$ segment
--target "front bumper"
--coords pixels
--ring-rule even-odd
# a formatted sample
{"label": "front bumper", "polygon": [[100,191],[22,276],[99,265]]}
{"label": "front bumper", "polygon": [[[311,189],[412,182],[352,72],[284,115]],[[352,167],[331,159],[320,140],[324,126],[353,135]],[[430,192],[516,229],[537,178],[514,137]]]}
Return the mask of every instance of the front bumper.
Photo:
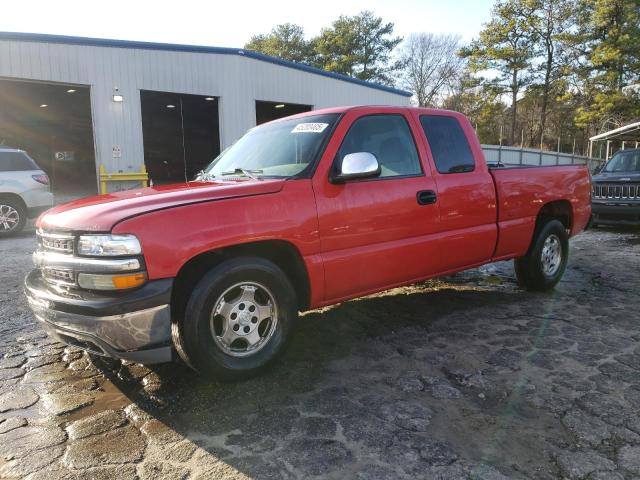
{"label": "front bumper", "polygon": [[636,226],[640,225],[640,203],[624,204],[614,204],[611,202],[592,202],[592,224],[599,225],[621,226],[625,225],[632,226]]}
{"label": "front bumper", "polygon": [[94,353],[146,364],[168,362],[172,360],[170,300],[173,279],[165,279],[152,281],[138,289],[124,293],[120,292],[97,294],[91,292],[55,289],[43,280],[40,270],[34,269],[25,280],[25,293],[35,316],[52,336],[61,341]]}

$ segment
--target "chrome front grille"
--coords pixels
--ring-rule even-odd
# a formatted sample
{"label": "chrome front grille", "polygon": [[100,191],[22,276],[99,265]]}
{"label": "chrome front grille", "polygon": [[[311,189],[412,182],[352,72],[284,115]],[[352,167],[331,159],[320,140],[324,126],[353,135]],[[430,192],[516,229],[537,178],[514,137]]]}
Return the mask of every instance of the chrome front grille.
{"label": "chrome front grille", "polygon": [[593,198],[600,199],[617,199],[636,200],[640,200],[640,184],[631,184],[597,183],[592,187]]}
{"label": "chrome front grille", "polygon": [[67,254],[74,254],[74,239],[73,235],[48,233],[38,229],[37,236],[38,244],[41,250]]}
{"label": "chrome front grille", "polygon": [[74,271],[66,266],[60,266],[53,264],[35,262],[38,255],[52,255],[70,260],[74,258],[74,235],[48,232],[38,228],[36,233],[38,246],[38,250],[34,254],[34,262],[41,270],[44,280],[50,283],[63,286],[75,286],[75,275]]}
{"label": "chrome front grille", "polygon": [[53,283],[57,283],[67,285],[75,285],[75,277],[73,271],[69,270],[49,268],[44,268],[42,271],[44,279],[48,281]]}

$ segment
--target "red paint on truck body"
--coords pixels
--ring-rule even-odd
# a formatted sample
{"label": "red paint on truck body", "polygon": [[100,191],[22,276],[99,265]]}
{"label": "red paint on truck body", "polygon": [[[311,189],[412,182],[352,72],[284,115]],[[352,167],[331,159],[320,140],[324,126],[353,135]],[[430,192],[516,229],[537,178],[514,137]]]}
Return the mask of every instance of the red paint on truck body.
{"label": "red paint on truck body", "polygon": [[[88,198],[54,208],[39,219],[37,226],[53,230],[93,231],[134,234],[140,239],[150,280],[174,277],[188,261],[205,252],[246,243],[274,240],[288,242],[299,252],[307,271],[311,291],[310,308],[322,306],[400,285],[469,268],[500,259],[523,256],[529,248],[540,209],[551,202],[566,201],[571,207],[571,236],[584,230],[590,216],[590,178],[585,166],[572,166],[489,169],[472,126],[462,114],[448,111],[399,107],[350,107],[309,112],[298,117],[328,112],[343,114],[310,178],[282,180],[257,180],[193,183],[142,189]],[[336,184],[328,180],[339,147],[350,126],[362,115],[402,114],[408,122],[417,147],[423,174],[407,177],[375,178]],[[420,124],[420,115],[442,115],[457,118],[471,146],[476,166],[474,172],[442,174],[437,171],[427,139]],[[437,203],[419,206],[415,193],[423,190],[437,191]]]}

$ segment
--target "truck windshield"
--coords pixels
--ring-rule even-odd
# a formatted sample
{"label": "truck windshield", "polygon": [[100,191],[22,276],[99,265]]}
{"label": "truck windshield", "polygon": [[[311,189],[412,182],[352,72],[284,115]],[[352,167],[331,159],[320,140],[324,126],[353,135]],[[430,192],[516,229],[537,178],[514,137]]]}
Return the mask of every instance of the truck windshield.
{"label": "truck windshield", "polygon": [[606,165],[602,171],[609,173],[620,172],[640,172],[640,150],[634,150],[630,151],[625,151],[617,152]]}
{"label": "truck windshield", "polygon": [[253,178],[267,177],[288,178],[299,174],[313,161],[338,118],[338,114],[324,114],[292,119],[288,119],[257,127],[249,131],[233,145],[224,151],[198,176],[197,180],[223,179],[232,175]]}

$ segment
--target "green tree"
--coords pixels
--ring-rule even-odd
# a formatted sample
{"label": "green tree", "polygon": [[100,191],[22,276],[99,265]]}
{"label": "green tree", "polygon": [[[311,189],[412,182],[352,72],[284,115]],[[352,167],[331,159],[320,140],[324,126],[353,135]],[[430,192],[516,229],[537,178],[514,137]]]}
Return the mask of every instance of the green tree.
{"label": "green tree", "polygon": [[442,107],[446,109],[457,111],[463,113],[467,116],[474,127],[481,143],[496,144],[500,143],[500,128],[508,114],[507,106],[499,99],[500,95],[499,91],[467,73],[462,76],[455,85],[454,90],[443,102]]}
{"label": "green tree", "polygon": [[354,16],[341,16],[328,28],[323,29],[318,37],[311,40],[316,55],[315,64],[321,68],[365,80],[377,81],[387,84],[393,84],[393,74],[400,68],[399,62],[391,62],[391,54],[395,47],[401,42],[402,38],[393,36],[394,23],[383,23],[382,18],[376,16],[370,11],[364,11]]}
{"label": "green tree", "polygon": [[576,88],[572,95],[580,100],[576,115],[576,122],[579,126],[600,131],[640,116],[640,103],[637,86],[640,81],[640,2],[636,0],[581,0],[574,11],[577,30],[566,36],[573,50],[573,67],[572,72]]}
{"label": "green tree", "polygon": [[574,0],[529,0],[531,8],[531,29],[535,36],[534,52],[541,60],[538,65],[532,63],[534,77],[541,76],[540,88],[538,90],[541,98],[539,124],[534,134],[539,140],[539,145],[543,144],[549,106],[559,91],[558,87],[564,84],[561,79],[564,73],[564,45],[563,34],[570,28],[572,19]]}
{"label": "green tree", "polygon": [[310,42],[305,39],[304,34],[304,30],[301,26],[289,23],[276,25],[269,34],[261,34],[253,36],[244,48],[287,60],[300,63],[311,63],[313,58],[313,52]]}
{"label": "green tree", "polygon": [[518,95],[531,79],[527,74],[534,56],[534,46],[536,38],[532,23],[532,9],[530,3],[520,0],[498,0],[494,6],[491,20],[485,25],[478,38],[472,41],[469,47],[464,48],[461,53],[468,58],[471,71],[476,73],[487,72],[485,81],[504,93],[509,93],[511,98],[510,112],[511,124],[509,135],[509,143],[513,145],[516,135],[516,130]]}

